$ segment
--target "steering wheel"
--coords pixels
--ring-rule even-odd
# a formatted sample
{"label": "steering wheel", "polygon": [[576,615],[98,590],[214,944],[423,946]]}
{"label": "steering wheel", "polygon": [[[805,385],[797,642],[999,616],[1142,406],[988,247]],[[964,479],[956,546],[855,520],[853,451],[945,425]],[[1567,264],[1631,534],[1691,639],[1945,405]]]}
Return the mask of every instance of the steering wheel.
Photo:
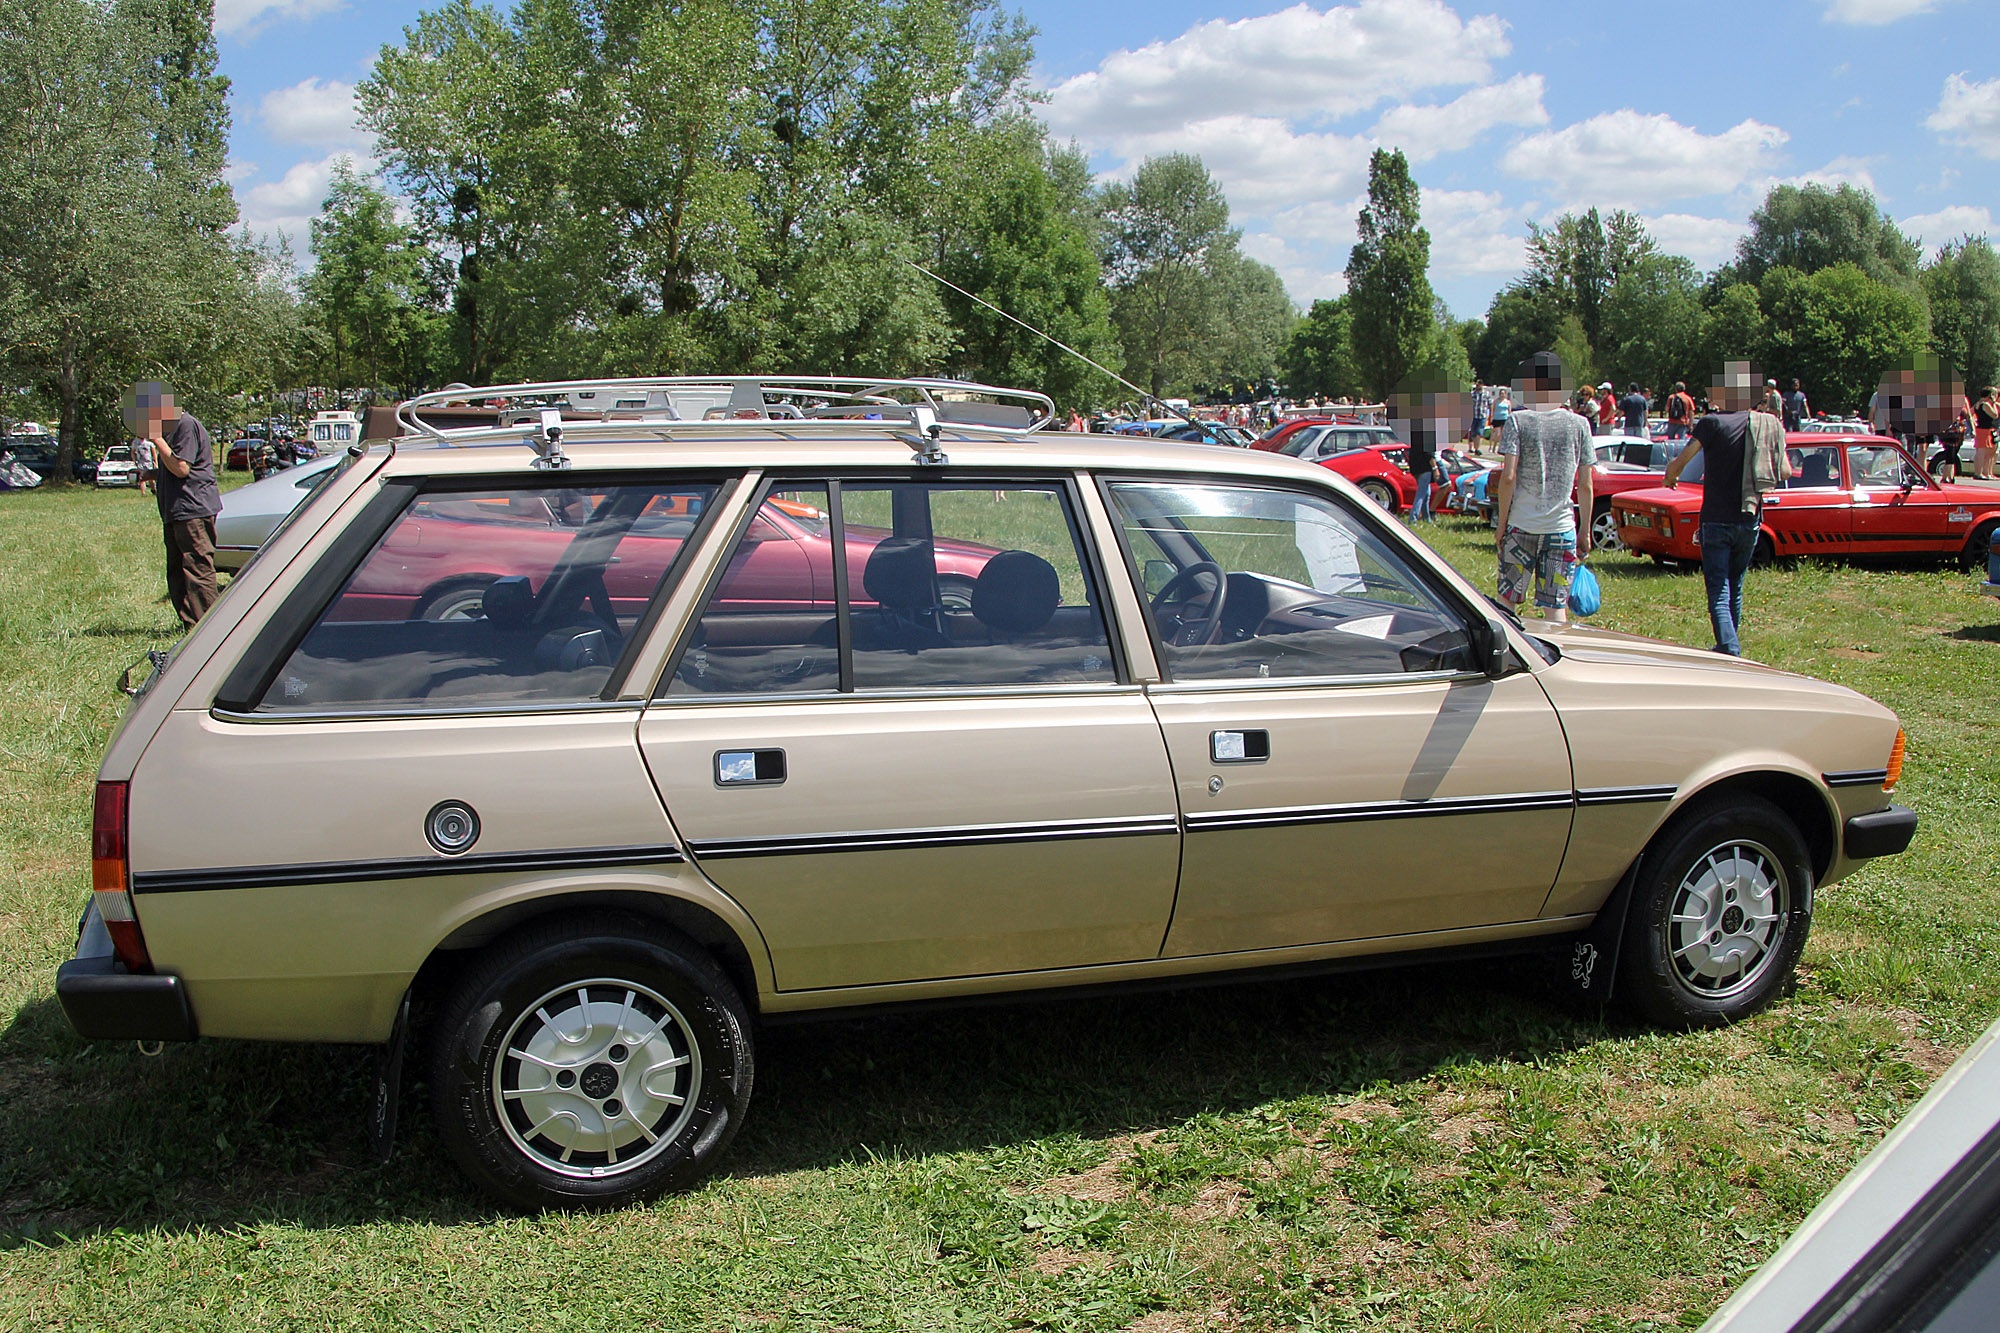
{"label": "steering wheel", "polygon": [[[1156,620],[1164,622],[1168,607],[1178,604],[1181,609],[1173,614],[1174,628],[1170,633],[1161,625],[1163,636],[1169,647],[1194,647],[1212,644],[1221,636],[1222,614],[1227,598],[1227,577],[1220,565],[1213,561],[1202,561],[1180,569],[1154,596],[1150,605]],[[1213,578],[1216,586],[1209,599],[1205,614],[1191,619],[1182,614],[1195,590],[1195,580],[1204,575]],[[1177,599],[1176,592],[1184,594]]]}

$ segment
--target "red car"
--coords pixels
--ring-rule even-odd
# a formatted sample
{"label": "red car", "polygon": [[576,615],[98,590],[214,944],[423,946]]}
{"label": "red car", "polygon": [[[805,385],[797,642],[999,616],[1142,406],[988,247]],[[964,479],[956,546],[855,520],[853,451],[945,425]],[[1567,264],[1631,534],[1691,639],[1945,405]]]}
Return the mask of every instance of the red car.
{"label": "red car", "polygon": [[1303,417],[1285,421],[1254,441],[1250,447],[1254,449],[1268,451],[1282,451],[1282,445],[1306,427],[1324,426],[1333,424],[1332,418],[1324,417],[1317,418]]}
{"label": "red car", "polygon": [[[1898,441],[1878,436],[1790,433],[1787,448],[1797,475],[1766,496],[1757,558],[1803,555],[1926,555],[1983,566],[2000,520],[2000,489],[1934,481]],[[1641,489],[1618,495],[1611,501],[1620,537],[1628,548],[1661,561],[1699,561],[1700,467],[1706,456],[1698,454],[1675,489]]]}
{"label": "red car", "polygon": [[1393,514],[1403,512],[1415,504],[1416,482],[1404,466],[1405,446],[1394,441],[1390,443],[1370,445],[1311,460],[1354,482],[1376,505]]}
{"label": "red car", "polygon": [[[436,497],[420,500],[355,574],[341,600],[340,620],[460,619],[481,616],[486,587],[502,576],[523,575],[538,589],[570,546],[592,502],[584,497],[561,511],[544,500]],[[825,514],[808,505],[772,498],[755,518],[742,569],[730,570],[734,600],[773,610],[786,610],[802,585],[829,599],[834,555]],[[669,494],[658,497],[618,546],[617,558],[604,571],[605,594],[621,622],[640,615],[699,516],[703,496]],[[969,607],[973,583],[997,548],[939,539],[933,547],[942,604]],[[886,529],[849,525],[847,545],[849,596],[853,606],[875,606],[863,585],[870,552],[891,533]]]}

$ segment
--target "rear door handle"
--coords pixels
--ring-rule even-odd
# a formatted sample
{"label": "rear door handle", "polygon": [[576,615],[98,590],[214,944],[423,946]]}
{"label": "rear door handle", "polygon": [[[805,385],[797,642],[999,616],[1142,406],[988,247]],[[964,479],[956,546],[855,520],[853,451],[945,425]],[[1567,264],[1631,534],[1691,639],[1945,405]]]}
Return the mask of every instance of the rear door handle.
{"label": "rear door handle", "polygon": [[1211,760],[1215,763],[1255,763],[1267,761],[1270,756],[1270,741],[1268,731],[1260,729],[1247,730],[1217,730],[1210,733]]}

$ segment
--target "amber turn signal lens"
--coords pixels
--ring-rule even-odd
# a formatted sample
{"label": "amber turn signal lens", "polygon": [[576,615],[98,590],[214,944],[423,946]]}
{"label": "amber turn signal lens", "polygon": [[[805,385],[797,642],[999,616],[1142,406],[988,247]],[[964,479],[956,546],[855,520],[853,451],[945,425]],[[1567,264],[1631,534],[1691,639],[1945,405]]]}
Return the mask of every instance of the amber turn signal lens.
{"label": "amber turn signal lens", "polygon": [[1882,787],[1885,792],[1893,791],[1899,780],[1903,767],[1905,755],[1905,732],[1899,728],[1893,744],[1887,765],[1886,777]]}

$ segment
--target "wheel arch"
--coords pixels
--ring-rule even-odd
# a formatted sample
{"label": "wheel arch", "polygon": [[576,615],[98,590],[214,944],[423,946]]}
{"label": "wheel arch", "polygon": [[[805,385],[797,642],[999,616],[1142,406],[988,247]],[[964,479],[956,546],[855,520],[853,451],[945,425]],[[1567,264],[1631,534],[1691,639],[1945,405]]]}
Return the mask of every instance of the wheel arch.
{"label": "wheel arch", "polygon": [[412,992],[421,999],[441,997],[462,968],[478,952],[509,935],[549,919],[596,911],[623,912],[660,924],[687,937],[707,952],[733,983],[753,1014],[761,1011],[761,998],[768,988],[768,967],[760,967],[762,941],[746,942],[739,929],[713,908],[691,899],[666,893],[607,886],[507,901],[460,924],[434,946],[412,982]]}
{"label": "wheel arch", "polygon": [[1804,776],[1782,770],[1758,769],[1721,776],[1691,791],[1647,842],[1649,849],[1681,813],[1701,802],[1738,796],[1757,796],[1773,804],[1792,821],[1805,842],[1812,860],[1815,883],[1824,877],[1832,865],[1838,849],[1838,815],[1818,785]]}

